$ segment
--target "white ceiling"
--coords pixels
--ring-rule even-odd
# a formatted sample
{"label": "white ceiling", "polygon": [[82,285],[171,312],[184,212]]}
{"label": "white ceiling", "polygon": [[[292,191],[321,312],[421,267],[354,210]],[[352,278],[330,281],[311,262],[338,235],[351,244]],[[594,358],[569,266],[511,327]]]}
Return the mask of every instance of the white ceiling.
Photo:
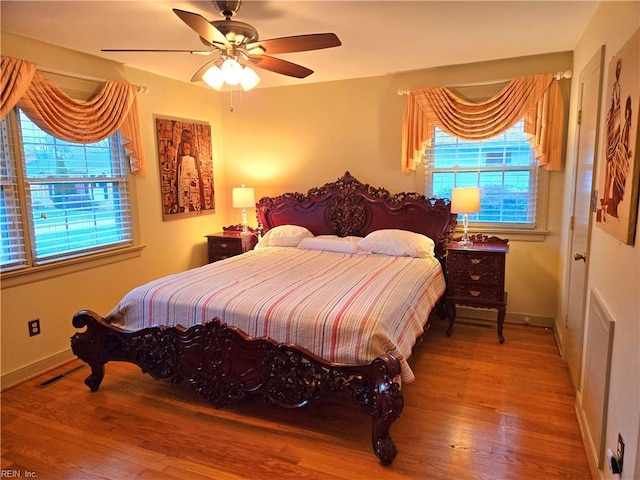
{"label": "white ceiling", "polygon": [[[246,0],[234,20],[250,23],[257,29],[261,39],[311,33],[335,32],[342,41],[342,46],[324,50],[274,55],[310,68],[316,72],[305,79],[295,79],[256,68],[262,80],[258,88],[374,76],[433,67],[573,50],[599,2],[585,0],[511,1],[483,0],[461,1],[422,1]],[[58,1],[2,0],[0,4],[1,30],[117,61],[129,66],[187,82],[209,58],[185,53],[104,53],[99,50],[108,48],[161,49],[204,49],[196,34],[173,13],[173,8],[196,12],[210,20],[222,20],[210,1],[154,0],[125,1],[113,0]]]}

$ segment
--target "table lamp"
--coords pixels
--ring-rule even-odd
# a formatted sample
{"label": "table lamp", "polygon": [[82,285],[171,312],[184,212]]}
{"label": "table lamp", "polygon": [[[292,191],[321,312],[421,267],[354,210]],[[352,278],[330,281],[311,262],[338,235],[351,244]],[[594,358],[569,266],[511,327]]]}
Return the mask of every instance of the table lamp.
{"label": "table lamp", "polygon": [[251,208],[255,207],[255,201],[254,190],[251,186],[246,188],[244,184],[239,187],[234,187],[232,190],[232,208],[242,208],[242,234],[246,234],[251,233],[248,231],[247,216],[246,208]]}
{"label": "table lamp", "polygon": [[468,213],[476,213],[480,211],[480,191],[478,187],[468,187],[466,188],[453,188],[451,198],[451,209],[452,213],[463,214],[463,235],[461,239],[458,243],[459,246],[471,246],[473,243],[469,240],[468,233]]}

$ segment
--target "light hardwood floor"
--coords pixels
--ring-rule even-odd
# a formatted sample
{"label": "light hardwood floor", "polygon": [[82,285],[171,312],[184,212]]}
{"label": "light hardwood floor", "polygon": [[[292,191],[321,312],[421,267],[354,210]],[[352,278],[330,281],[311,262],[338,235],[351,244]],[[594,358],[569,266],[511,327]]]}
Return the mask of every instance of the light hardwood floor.
{"label": "light hardwood floor", "polygon": [[215,411],[185,385],[169,385],[153,380],[131,364],[111,363],[99,392],[91,393],[82,382],[89,369],[82,368],[43,388],[38,384],[81,364],[77,361],[2,393],[2,472],[34,473],[38,479],[194,479],[414,479],[508,479],[543,480],[591,478],[574,411],[574,395],[567,367],[559,356],[552,331],[536,327],[506,325],[505,330],[506,343],[499,346],[494,328],[457,323],[452,338],[445,337],[445,323],[436,320],[423,343],[417,347],[410,362],[418,379],[403,386],[406,408],[390,430],[400,452],[390,468],[379,465],[370,447],[371,422],[368,416],[357,407],[321,405],[295,410],[266,406],[259,401]]}

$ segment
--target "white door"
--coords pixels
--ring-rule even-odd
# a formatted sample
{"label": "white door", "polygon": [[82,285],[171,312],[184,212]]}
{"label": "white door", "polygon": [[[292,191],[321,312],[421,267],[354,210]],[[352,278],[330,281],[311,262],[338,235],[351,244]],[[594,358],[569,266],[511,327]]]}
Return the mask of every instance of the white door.
{"label": "white door", "polygon": [[577,160],[570,239],[567,313],[565,319],[565,355],[574,385],[579,390],[581,371],[583,346],[588,260],[588,250],[591,227],[592,198],[598,198],[592,195],[594,164],[598,134],[598,124],[601,94],[601,82],[604,50],[603,46],[582,71],[579,78],[580,98],[580,108],[577,145]]}

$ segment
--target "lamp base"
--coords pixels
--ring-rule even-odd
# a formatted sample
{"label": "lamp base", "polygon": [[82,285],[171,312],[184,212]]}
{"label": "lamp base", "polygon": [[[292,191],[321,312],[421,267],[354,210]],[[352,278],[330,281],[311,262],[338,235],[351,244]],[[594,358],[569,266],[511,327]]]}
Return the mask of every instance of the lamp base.
{"label": "lamp base", "polygon": [[463,234],[460,241],[458,242],[458,246],[465,247],[469,247],[473,245],[473,242],[469,239],[468,232],[468,225],[469,227],[468,219],[468,215],[464,213],[463,218]]}
{"label": "lamp base", "polygon": [[241,212],[242,216],[242,229],[241,234],[246,235],[250,234],[248,227],[247,212],[245,208],[243,208]]}
{"label": "lamp base", "polygon": [[460,247],[469,247],[473,245],[473,242],[467,238],[466,238],[463,236],[457,245]]}

